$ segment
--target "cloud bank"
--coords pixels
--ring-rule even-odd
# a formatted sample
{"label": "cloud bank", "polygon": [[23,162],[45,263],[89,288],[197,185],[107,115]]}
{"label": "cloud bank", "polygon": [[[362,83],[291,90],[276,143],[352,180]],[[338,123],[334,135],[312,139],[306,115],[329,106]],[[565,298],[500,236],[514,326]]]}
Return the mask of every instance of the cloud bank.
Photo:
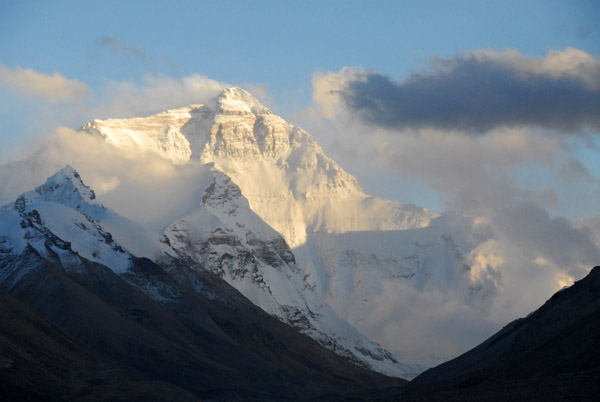
{"label": "cloud bank", "polygon": [[30,69],[23,69],[18,67],[12,70],[0,64],[0,85],[8,90],[17,94],[29,97],[38,98],[50,103],[67,102],[75,102],[82,101],[89,92],[88,87],[83,83],[77,80],[67,78],[58,72],[50,75]]}
{"label": "cloud bank", "polygon": [[120,214],[159,232],[166,226],[200,205],[209,168],[193,161],[185,165],[176,165],[152,152],[141,149],[119,149],[98,136],[87,135],[66,127],[59,127],[53,134],[43,139],[33,154],[24,159],[0,166],[0,205],[12,202],[22,193],[30,190],[44,183],[46,179],[67,164],[72,166],[81,174],[83,181],[96,192],[100,201]]}
{"label": "cloud bank", "polygon": [[474,135],[479,135],[501,127],[540,127],[568,133],[580,132],[588,128],[600,130],[600,60],[583,51],[570,48],[563,51],[552,51],[542,58],[527,57],[515,50],[500,52],[487,51],[467,52],[449,59],[436,59],[427,72],[413,74],[399,83],[384,74],[345,68],[336,73],[320,73],[313,78],[314,100],[322,105],[325,115],[332,116],[336,108],[342,106],[365,123],[395,129],[417,129],[429,128],[448,131],[454,130]]}
{"label": "cloud bank", "polygon": [[144,77],[142,85],[129,82],[111,82],[99,96],[95,104],[91,110],[94,118],[105,118],[130,117],[147,115],[170,109],[204,102],[217,95],[225,88],[232,85],[211,79],[199,74],[175,78],[162,75],[149,75]]}
{"label": "cloud bank", "polygon": [[[577,222],[558,216],[557,209],[579,193],[577,206],[598,214],[596,201],[600,195],[600,183],[590,162],[581,158],[580,150],[589,150],[595,140],[593,130],[600,130],[600,63],[597,57],[576,49],[551,51],[543,58],[528,57],[517,51],[487,51],[467,52],[448,59],[436,59],[427,71],[397,82],[379,73],[346,67],[337,72],[320,72],[313,76],[313,106],[309,115],[331,143],[324,147],[342,164],[375,165],[388,176],[396,175],[396,182],[381,181],[386,188],[396,187],[399,201],[411,202],[411,192],[402,185],[409,180],[421,180],[437,193],[449,212],[471,222],[472,249],[465,256],[473,285],[480,284],[493,302],[482,311],[480,305],[465,303],[460,292],[426,289],[417,291],[408,284],[388,284],[391,289],[377,296],[377,310],[360,325],[365,334],[403,357],[419,349],[448,357],[464,352],[511,321],[536,309],[556,291],[582,277],[600,261],[600,227],[598,218]],[[572,204],[569,211],[587,216]],[[448,235],[457,234],[456,230],[448,227]],[[327,118],[319,120],[315,110]],[[371,182],[381,180],[375,173]]]}

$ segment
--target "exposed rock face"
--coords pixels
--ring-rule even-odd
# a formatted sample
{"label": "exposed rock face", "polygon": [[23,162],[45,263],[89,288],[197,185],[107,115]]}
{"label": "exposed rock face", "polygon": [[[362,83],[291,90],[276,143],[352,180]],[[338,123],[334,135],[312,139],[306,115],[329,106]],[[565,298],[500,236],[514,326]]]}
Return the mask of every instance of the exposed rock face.
{"label": "exposed rock face", "polygon": [[222,278],[239,290],[255,304],[312,337],[322,345],[359,365],[404,378],[414,376],[414,369],[397,361],[391,354],[379,345],[368,340],[333,312],[329,306],[323,304],[317,292],[307,284],[303,273],[297,266],[295,256],[281,235],[260,219],[250,207],[238,187],[230,178],[216,170],[214,180],[205,190],[200,208],[167,228],[165,234],[174,249]]}

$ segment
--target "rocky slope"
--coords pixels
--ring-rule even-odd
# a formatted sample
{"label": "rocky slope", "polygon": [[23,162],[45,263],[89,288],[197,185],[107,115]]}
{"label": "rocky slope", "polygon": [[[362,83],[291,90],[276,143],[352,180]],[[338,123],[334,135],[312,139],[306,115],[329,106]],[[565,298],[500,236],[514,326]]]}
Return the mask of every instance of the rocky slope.
{"label": "rocky slope", "polygon": [[537,310],[524,318],[513,321],[485,342],[461,356],[424,373],[414,380],[414,384],[422,384],[459,379],[467,376],[471,382],[477,377],[482,381],[488,378],[528,378],[534,376],[554,375],[563,373],[600,369],[600,267],[595,267],[587,276],[570,287],[558,292]]}
{"label": "rocky slope", "polygon": [[[9,393],[22,393],[22,400],[102,400],[118,397],[143,399],[151,395],[158,400],[193,400],[209,398],[215,400],[295,400],[335,392],[393,385],[399,382],[362,369],[320,347],[317,343],[259,309],[226,283],[190,259],[180,256],[161,239],[153,237],[98,202],[93,191],[84,185],[76,171],[67,166],[42,185],[0,209],[0,296],[4,302],[0,312],[5,318],[1,330],[0,386]],[[161,255],[158,262],[135,256],[129,251],[136,233]],[[112,233],[103,221],[118,229]]]}
{"label": "rocky slope", "polygon": [[415,374],[415,368],[400,363],[387,351],[377,344],[368,340],[351,325],[336,314],[328,304],[323,303],[318,293],[307,282],[303,272],[298,267],[294,254],[280,234],[275,231],[253,212],[237,186],[223,173],[215,171],[214,181],[205,190],[200,208],[169,226],[165,231],[165,235],[173,249],[205,267],[238,289],[255,304],[312,337],[324,346],[355,363],[387,374],[411,379]]}
{"label": "rocky slope", "polygon": [[405,391],[390,400],[415,401],[583,401],[596,401],[600,390],[598,380],[600,373],[600,267],[595,267],[588,276],[554,295],[541,307],[524,318],[513,321],[483,343],[457,358],[425,372],[412,381]]}

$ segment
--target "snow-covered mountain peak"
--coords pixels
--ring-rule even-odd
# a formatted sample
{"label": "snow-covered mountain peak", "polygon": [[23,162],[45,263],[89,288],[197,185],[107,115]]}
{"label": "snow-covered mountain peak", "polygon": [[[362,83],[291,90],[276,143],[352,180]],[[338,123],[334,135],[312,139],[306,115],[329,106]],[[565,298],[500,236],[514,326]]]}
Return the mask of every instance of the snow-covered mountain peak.
{"label": "snow-covered mountain peak", "polygon": [[22,194],[12,203],[6,205],[0,209],[0,243],[4,243],[4,254],[17,255],[29,248],[48,260],[59,260],[75,270],[80,264],[77,254],[91,261],[104,264],[117,273],[127,272],[131,264],[131,256],[114,239],[112,234],[99,222],[106,218],[115,226],[121,227],[128,222],[98,202],[92,189],[85,185],[77,171],[70,166],[66,166],[47,179],[45,183],[30,191]]}
{"label": "snow-covered mountain peak", "polygon": [[104,214],[106,210],[103,205],[99,203],[93,190],[84,184],[78,172],[69,165],[67,165],[45,181],[46,182],[33,190],[22,194],[15,202],[15,206],[19,209],[23,210],[28,206],[36,202],[54,202],[80,211],[92,218],[96,219]]}
{"label": "snow-covered mountain peak", "polygon": [[245,90],[238,87],[231,87],[223,90],[217,97],[213,98],[211,103],[215,105],[219,113],[229,113],[240,114],[245,112],[255,114],[253,115],[272,114],[272,112],[258,101],[255,97]]}
{"label": "snow-covered mountain peak", "polygon": [[95,120],[81,127],[80,131],[101,137],[119,148],[133,151],[131,155],[136,154],[141,150],[153,152],[178,164],[184,164],[193,159],[199,159],[206,163],[225,159],[236,162],[259,162],[265,160],[291,169],[326,170],[331,167],[341,170],[333,161],[326,157],[322,149],[307,132],[287,122],[273,113],[248,92],[238,87],[225,88],[221,93],[204,104],[197,104],[169,110],[150,116],[125,119]]}
{"label": "snow-covered mountain peak", "polygon": [[71,166],[67,164],[66,166],[47,179],[46,183],[36,189],[36,191],[46,190],[47,194],[53,194],[52,189],[68,186],[73,188],[74,192],[78,194],[80,197],[85,198],[89,202],[93,202],[97,203],[95,193],[91,188],[84,184],[78,172]]}
{"label": "snow-covered mountain peak", "polygon": [[215,167],[230,177],[248,201],[252,210],[282,235],[292,248],[304,243],[308,232],[326,231],[336,233],[367,230],[399,230],[426,226],[437,214],[421,208],[407,208],[400,204],[367,196],[361,189],[357,180],[326,155],[323,150],[309,133],[274,114],[249,93],[241,88],[234,87],[227,89],[204,105],[195,105],[166,111],[149,117],[126,119],[97,120],[83,127],[82,131],[99,136],[120,148],[130,150],[132,155],[138,154],[140,150],[155,153],[177,164],[185,164],[195,159],[205,164],[214,163]]}

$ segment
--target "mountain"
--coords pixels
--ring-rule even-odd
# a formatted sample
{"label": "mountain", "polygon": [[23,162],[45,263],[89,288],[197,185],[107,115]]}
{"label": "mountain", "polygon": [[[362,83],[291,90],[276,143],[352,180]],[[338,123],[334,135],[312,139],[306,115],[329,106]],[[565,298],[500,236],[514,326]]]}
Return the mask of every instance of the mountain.
{"label": "mountain", "polygon": [[229,88],[207,103],[168,111],[144,118],[96,120],[82,127],[81,132],[98,138],[132,153],[151,152],[178,164],[211,169],[206,180],[193,183],[202,195],[197,205],[181,213],[181,217],[168,225],[164,232],[173,248],[207,267],[227,281],[264,310],[295,326],[327,347],[363,366],[391,375],[411,378],[421,369],[402,364],[389,352],[363,336],[333,307],[335,303],[324,303],[324,296],[332,292],[322,282],[329,274],[316,257],[302,251],[313,234],[355,231],[402,230],[427,226],[438,215],[423,208],[391,202],[368,196],[360,188],[357,181],[329,158],[307,132],[286,122],[261,104],[250,94],[239,88]]}
{"label": "mountain", "polygon": [[[3,318],[0,334],[0,386],[5,396],[18,395],[20,400],[103,400],[126,397],[130,400],[257,400],[298,400],[330,393],[399,385],[404,382],[364,370],[324,349],[311,339],[259,309],[225,282],[191,259],[181,255],[169,246],[166,238],[157,236],[102,205],[73,168],[67,166],[35,189],[20,196],[0,209],[0,314]],[[156,261],[131,254],[142,243],[147,243],[146,252],[155,255]]]}
{"label": "mountain", "polygon": [[595,267],[585,278],[553,295],[544,305],[524,318],[513,321],[483,343],[459,357],[426,371],[411,382],[407,390],[392,400],[413,401],[425,400],[430,401],[493,401],[500,400],[523,401],[588,401],[597,400],[600,390],[598,379],[600,375],[600,267]]}
{"label": "mountain", "polygon": [[[20,195],[15,202],[2,207],[2,221],[9,223],[4,225],[4,231],[9,230],[13,224],[13,233],[7,233],[15,242],[13,251],[23,251],[28,245],[44,255],[48,254],[46,239],[30,228],[34,227],[42,233],[49,233],[69,242],[70,249],[86,259],[108,266],[114,271],[120,273],[126,272],[131,264],[131,255],[115,242],[113,236],[117,236],[122,243],[139,257],[158,258],[171,249],[162,243],[159,235],[123,218],[113,211],[103,206],[97,199],[94,191],[84,184],[79,174],[72,167],[67,166],[56,173],[42,185],[33,190]],[[31,227],[13,223],[23,219],[22,214],[27,214]]]}
{"label": "mountain", "polygon": [[173,249],[191,258],[238,289],[255,304],[312,337],[324,346],[360,365],[388,374],[405,378],[414,376],[414,369],[398,362],[389,352],[367,339],[334,312],[305,281],[303,273],[297,266],[294,254],[281,235],[272,229],[253,212],[237,186],[225,175],[216,170],[214,182],[204,192],[201,207],[165,229],[165,235]]}
{"label": "mountain", "polygon": [[195,160],[205,163],[214,163],[216,168],[229,176],[240,188],[253,211],[284,237],[289,246],[293,248],[306,242],[306,234],[321,231],[336,233],[365,230],[397,230],[427,226],[430,220],[439,215],[420,207],[405,205],[368,196],[361,189],[357,181],[326,155],[310,134],[275,115],[250,94],[242,89],[236,87],[226,89],[218,96],[207,103],[168,111],[144,118],[96,120],[80,128],[84,132],[100,136],[120,148],[153,152],[180,165]]}
{"label": "mountain", "polygon": [[[243,89],[229,88],[210,101],[139,118],[95,120],[76,131],[53,137],[29,158],[0,167],[0,200],[11,201],[49,176],[68,162],[97,190],[97,199],[111,208],[98,221],[123,249],[137,257],[145,257],[160,265],[165,253],[187,259],[221,277],[259,307],[317,340],[320,344],[360,365],[390,375],[411,379],[426,367],[462,352],[488,334],[467,338],[459,334],[447,334],[443,342],[428,342],[440,333],[423,318],[435,313],[433,302],[453,306],[467,315],[466,325],[480,328],[480,319],[493,329],[486,317],[500,288],[495,264],[493,232],[484,220],[474,220],[451,213],[438,214],[423,208],[384,200],[364,194],[356,180],[327,156],[310,134],[278,117]],[[118,252],[98,250],[84,257],[102,263],[95,258],[122,258]]]}
{"label": "mountain", "polygon": [[[422,367],[402,365],[392,354],[358,333],[373,337],[380,336],[371,320],[404,308],[401,302],[388,307],[377,300],[399,300],[394,296],[404,288],[455,295],[476,314],[485,314],[493,301],[496,283],[479,274],[484,267],[471,272],[472,251],[488,239],[486,231],[466,218],[450,214],[440,215],[423,208],[380,199],[365,194],[355,179],[327,156],[310,134],[275,115],[250,94],[239,88],[229,88],[210,101],[141,118],[96,120],[82,127],[79,132],[104,141],[131,155],[152,154],[166,159],[178,166],[208,171],[201,178],[186,184],[198,194],[197,203],[180,208],[178,218],[168,217],[163,233],[175,249],[212,270],[267,312],[300,329],[327,347],[363,365],[387,374],[411,379]],[[416,361],[430,360],[431,349],[416,352]]]}

